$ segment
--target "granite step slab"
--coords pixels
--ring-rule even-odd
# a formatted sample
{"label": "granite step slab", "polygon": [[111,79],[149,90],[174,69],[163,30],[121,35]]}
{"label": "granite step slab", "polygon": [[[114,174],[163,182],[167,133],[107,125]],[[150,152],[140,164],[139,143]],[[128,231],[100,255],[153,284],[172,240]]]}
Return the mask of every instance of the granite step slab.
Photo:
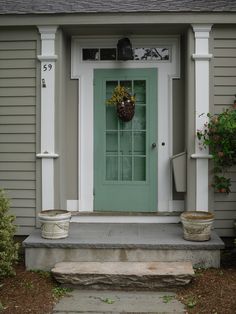
{"label": "granite step slab", "polygon": [[[161,314],[159,313],[166,314],[182,314],[186,313],[184,306],[181,302],[176,299],[176,294],[168,290],[162,291],[134,291],[102,290],[80,289],[73,289],[68,296],[60,299],[53,309],[54,314],[97,314]],[[168,298],[168,302],[164,301]]]}
{"label": "granite step slab", "polygon": [[145,289],[172,288],[188,284],[194,276],[194,271],[191,262],[62,262],[56,264],[52,271],[53,275],[57,281],[63,284],[72,285],[79,287],[101,289],[111,288],[114,289]]}

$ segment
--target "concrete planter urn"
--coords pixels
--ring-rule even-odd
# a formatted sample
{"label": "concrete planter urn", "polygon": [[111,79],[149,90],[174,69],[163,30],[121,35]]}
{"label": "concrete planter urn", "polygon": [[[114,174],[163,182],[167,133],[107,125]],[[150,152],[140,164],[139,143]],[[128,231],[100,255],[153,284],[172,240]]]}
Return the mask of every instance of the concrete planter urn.
{"label": "concrete planter urn", "polygon": [[210,240],[211,236],[211,230],[214,219],[214,215],[212,213],[203,211],[190,211],[188,212],[183,212],[180,217],[183,227],[184,235],[184,239],[190,241],[206,241]]}
{"label": "concrete planter urn", "polygon": [[38,215],[39,220],[41,223],[41,235],[43,238],[50,239],[58,239],[65,238],[68,236],[69,230],[69,225],[71,216],[71,212],[65,210],[57,209],[52,209],[54,210],[49,210],[41,211]]}

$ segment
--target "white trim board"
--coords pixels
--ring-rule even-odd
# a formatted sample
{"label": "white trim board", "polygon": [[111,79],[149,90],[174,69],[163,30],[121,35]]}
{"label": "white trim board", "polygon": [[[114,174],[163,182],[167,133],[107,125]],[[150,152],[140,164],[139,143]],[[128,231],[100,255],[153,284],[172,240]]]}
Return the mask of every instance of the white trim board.
{"label": "white trim board", "polygon": [[[93,128],[94,123],[93,118],[93,75],[94,69],[135,68],[157,68],[159,77],[157,89],[158,103],[157,117],[158,125],[157,135],[158,163],[158,202],[156,208],[160,211],[172,210],[169,206],[169,202],[172,201],[172,177],[170,161],[172,154],[172,79],[180,77],[180,43],[179,36],[154,36],[129,36],[134,47],[168,47],[170,50],[170,60],[161,62],[145,61],[100,61],[82,61],[82,48],[97,47],[116,47],[117,42],[122,36],[103,36],[99,37],[72,37],[71,62],[71,78],[78,79],[79,101],[78,108],[78,154],[79,158],[78,165],[79,190],[78,211],[93,212],[93,192],[94,186],[93,179],[94,173]],[[165,146],[161,145],[164,141]]]}
{"label": "white trim board", "polygon": [[71,222],[80,223],[120,223],[124,224],[125,223],[145,223],[149,224],[158,223],[156,224],[163,223],[179,223],[180,221],[180,217],[178,216],[163,216],[159,217],[155,216],[107,216],[101,215],[103,216],[72,216],[71,221]]}
{"label": "white trim board", "polygon": [[197,131],[203,129],[205,124],[208,120],[207,114],[209,111],[209,101],[210,103],[209,94],[210,87],[209,72],[209,65],[212,54],[209,53],[209,38],[212,25],[210,24],[203,25],[199,24],[194,24],[192,27],[194,32],[195,42],[195,52],[192,56],[195,63],[195,153],[190,156],[195,159],[196,165],[196,202],[195,206],[196,210],[208,211],[209,206],[208,203],[208,192],[209,188],[208,177],[209,177],[208,170],[208,160],[210,157],[208,147],[202,149],[201,141],[198,140],[197,135]]}
{"label": "white trim board", "polygon": [[42,159],[42,209],[45,210],[54,208],[54,190],[55,186],[54,181],[54,158],[60,157],[55,152],[55,69],[57,57],[55,54],[55,39],[57,28],[57,26],[37,26],[41,36],[41,55],[38,55],[38,59],[41,64],[41,143],[40,152],[35,156]]}

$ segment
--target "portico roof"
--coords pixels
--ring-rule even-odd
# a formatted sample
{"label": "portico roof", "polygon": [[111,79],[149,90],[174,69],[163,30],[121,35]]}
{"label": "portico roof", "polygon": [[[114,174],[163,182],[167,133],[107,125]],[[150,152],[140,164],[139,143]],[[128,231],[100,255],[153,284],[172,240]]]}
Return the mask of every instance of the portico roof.
{"label": "portico roof", "polygon": [[206,13],[215,12],[236,12],[236,0],[160,0],[147,0],[144,2],[140,0],[116,1],[118,0],[65,0],[0,0],[0,14],[15,14],[19,15],[26,14],[54,14],[95,13],[121,13],[144,12],[173,12],[177,13],[182,12],[197,12],[201,13],[206,12]]}

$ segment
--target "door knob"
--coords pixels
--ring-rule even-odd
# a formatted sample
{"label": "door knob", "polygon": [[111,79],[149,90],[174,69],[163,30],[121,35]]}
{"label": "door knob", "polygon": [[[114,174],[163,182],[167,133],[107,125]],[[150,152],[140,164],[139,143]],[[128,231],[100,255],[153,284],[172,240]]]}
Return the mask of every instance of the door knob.
{"label": "door knob", "polygon": [[152,143],[152,147],[153,149],[156,148],[156,143]]}

